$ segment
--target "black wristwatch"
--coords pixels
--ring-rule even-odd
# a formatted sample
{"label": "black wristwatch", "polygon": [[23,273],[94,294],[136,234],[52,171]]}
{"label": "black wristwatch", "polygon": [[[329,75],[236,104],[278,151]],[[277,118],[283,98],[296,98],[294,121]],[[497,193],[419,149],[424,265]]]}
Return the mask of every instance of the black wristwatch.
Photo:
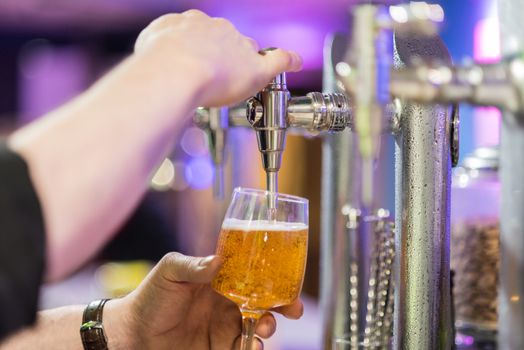
{"label": "black wristwatch", "polygon": [[104,304],[110,299],[103,299],[91,302],[84,311],[83,316],[82,324],[80,328],[80,333],[84,349],[87,350],[108,350],[107,345],[107,339],[105,335],[102,320]]}

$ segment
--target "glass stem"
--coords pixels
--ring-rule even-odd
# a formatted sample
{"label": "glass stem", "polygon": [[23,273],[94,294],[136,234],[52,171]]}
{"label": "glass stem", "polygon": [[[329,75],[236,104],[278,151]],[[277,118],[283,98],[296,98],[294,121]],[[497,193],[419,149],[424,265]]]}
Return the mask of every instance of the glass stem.
{"label": "glass stem", "polygon": [[258,318],[251,316],[246,316],[242,315],[242,328],[241,343],[240,350],[251,350],[255,332],[256,326],[258,322]]}

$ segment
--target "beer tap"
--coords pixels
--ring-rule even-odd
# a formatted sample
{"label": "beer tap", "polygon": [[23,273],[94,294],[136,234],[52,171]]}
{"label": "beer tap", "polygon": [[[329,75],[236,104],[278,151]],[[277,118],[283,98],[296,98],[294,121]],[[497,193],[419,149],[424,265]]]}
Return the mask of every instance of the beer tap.
{"label": "beer tap", "polygon": [[[254,97],[247,101],[247,117],[257,136],[258,145],[262,158],[262,164],[266,173],[267,191],[271,193],[278,193],[278,172],[281,166],[282,156],[285,145],[286,132],[290,127],[302,129],[315,133],[322,131],[340,131],[352,126],[349,101],[343,94],[323,94],[316,92],[309,93],[305,96],[292,98],[286,84],[286,76],[284,72],[276,77],[260,92]],[[269,207],[274,208],[274,201],[270,201]]]}
{"label": "beer tap", "polygon": [[199,108],[195,114],[194,121],[206,134],[209,151],[214,167],[214,171],[213,194],[216,199],[223,199],[224,195],[223,165],[225,160],[225,150],[227,139],[228,117],[228,107],[223,107],[221,108],[211,108],[209,109]]}
{"label": "beer tap", "polygon": [[[523,348],[524,338],[519,330],[524,322],[524,307],[512,303],[524,294],[522,279],[524,264],[514,261],[515,247],[522,247],[524,221],[515,219],[520,217],[524,197],[522,189],[522,175],[524,171],[521,152],[524,141],[524,32],[520,23],[524,4],[516,0],[499,0],[503,13],[501,21],[506,48],[506,58],[499,63],[486,65],[452,66],[448,51],[436,35],[435,21],[443,18],[442,8],[418,2],[389,8],[389,16],[382,5],[358,5],[355,10],[352,46],[344,61],[335,66],[341,86],[352,97],[355,111],[355,129],[359,139],[359,151],[363,161],[363,187],[362,202],[369,205],[372,194],[370,164],[376,150],[383,96],[402,99],[402,110],[394,132],[397,144],[396,153],[396,235],[394,348],[410,349],[429,348],[450,348],[453,341],[449,284],[449,190],[451,161],[456,162],[458,115],[449,105],[459,102],[467,102],[478,105],[495,105],[505,110],[502,128],[502,156],[505,167],[501,167],[503,194],[503,220],[501,235],[501,290],[506,291],[500,296],[501,310],[499,319],[501,348]],[[395,54],[393,59],[385,48],[394,41]],[[386,68],[394,62],[395,70]],[[395,36],[391,37],[391,29],[395,29]]]}
{"label": "beer tap", "polygon": [[214,171],[213,194],[214,198],[220,200],[224,198],[224,179],[223,168],[226,157],[227,137],[229,127],[249,127],[250,125],[245,117],[246,105],[244,103],[237,106],[230,107],[210,108],[205,108],[201,107],[197,109],[193,118],[193,122],[205,132],[209,153],[214,166]]}
{"label": "beer tap", "polygon": [[215,175],[214,196],[219,199],[223,197],[223,164],[225,157],[226,138],[228,128],[235,127],[251,127],[255,129],[257,136],[258,146],[262,156],[262,163],[267,175],[267,190],[274,193],[278,192],[278,185],[277,178],[285,143],[286,132],[316,134],[322,131],[341,131],[347,128],[352,129],[351,109],[347,97],[341,93],[325,94],[318,92],[311,92],[304,96],[292,97],[287,89],[285,72],[278,76],[256,96],[247,101],[231,107],[211,108],[198,108],[193,119],[194,123],[205,131],[208,141],[209,151],[215,166]]}
{"label": "beer tap", "polygon": [[352,44],[347,51],[345,59],[336,65],[336,71],[339,77],[339,87],[351,96],[354,104],[355,131],[358,136],[359,151],[362,161],[361,171],[362,187],[362,204],[371,208],[373,196],[373,165],[378,156],[380,141],[391,98],[389,84],[393,59],[393,30],[397,33],[421,33],[426,36],[434,35],[437,29],[434,20],[441,19],[434,11],[440,7],[422,3],[412,3],[408,5],[391,6],[388,11],[386,6],[367,4],[357,6],[354,11],[354,23]]}
{"label": "beer tap", "polygon": [[[503,59],[499,63],[487,64],[471,64],[453,67],[449,62],[420,62],[404,67],[393,73],[390,85],[391,93],[403,98],[424,103],[448,103],[465,102],[477,105],[492,105],[501,108],[503,113],[501,129],[501,168],[500,172],[502,187],[501,227],[500,238],[500,273],[499,292],[498,347],[505,349],[520,349],[524,347],[524,337],[521,331],[524,323],[524,305],[522,301],[524,294],[524,260],[515,258],[521,255],[524,244],[524,220],[522,214],[524,199],[523,183],[524,169],[522,158],[524,143],[524,34],[522,28],[522,14],[524,10],[524,3],[519,0],[498,0],[501,29]],[[420,328],[420,322],[407,328]],[[402,314],[400,319],[406,319],[410,315]],[[412,329],[406,329],[405,335]],[[417,342],[418,349],[421,343]]]}
{"label": "beer tap", "polygon": [[[338,197],[351,199],[348,203],[360,211],[363,219],[370,216],[374,209],[374,189],[373,167],[378,155],[381,137],[385,130],[392,130],[396,140],[396,185],[395,263],[391,265],[394,270],[395,303],[387,303],[386,309],[394,306],[394,328],[393,347],[406,349],[448,347],[451,341],[449,315],[449,268],[446,264],[449,247],[449,222],[444,214],[448,212],[448,191],[452,149],[450,140],[452,125],[449,110],[446,106],[424,106],[394,99],[401,98],[390,90],[395,70],[410,64],[414,58],[430,56],[449,63],[449,55],[436,35],[436,20],[442,20],[442,7],[418,2],[405,5],[390,7],[368,3],[355,6],[354,13],[351,44],[341,62],[334,64],[339,87],[349,95],[353,104],[357,154],[351,157],[352,163],[345,167],[360,173],[360,194],[337,193]],[[331,277],[339,294],[329,293],[324,297],[325,313],[325,344],[329,347],[333,339],[338,340],[349,332],[357,344],[363,330],[363,341],[370,343],[376,340],[371,334],[389,334],[391,320],[375,322],[377,314],[374,288],[369,284],[366,297],[364,281],[359,281],[360,305],[369,305],[367,309],[351,315],[353,299],[347,297],[347,293],[356,289],[350,284],[355,275],[352,271],[343,282],[335,273]],[[332,258],[335,271],[346,271],[344,264],[352,263],[352,250],[358,245],[357,267],[360,278],[370,278],[373,274],[373,265],[369,266],[369,247],[366,243],[367,231],[362,229],[351,229],[356,238],[354,243],[338,233],[334,244],[326,238],[326,252],[335,250],[346,254]],[[328,227],[338,229],[341,225],[323,208]],[[333,305],[351,311],[344,318]],[[398,112],[392,120],[387,120],[388,109]],[[336,249],[346,242],[348,249]],[[338,187],[342,193],[347,187],[343,185]],[[341,176],[339,185],[347,181]],[[328,192],[332,200],[339,198]],[[326,230],[323,235],[333,234]],[[401,39],[406,44],[399,46]],[[337,156],[334,149],[332,159]],[[354,322],[353,317],[361,318]]]}
{"label": "beer tap", "polygon": [[417,62],[411,67],[398,70],[392,73],[390,87],[392,94],[402,98],[424,103],[433,102],[445,103],[466,102],[477,105],[497,106],[514,113],[524,113],[524,51],[517,55],[513,55],[499,63],[491,64],[472,64],[464,66],[452,66],[441,63],[425,64]]}

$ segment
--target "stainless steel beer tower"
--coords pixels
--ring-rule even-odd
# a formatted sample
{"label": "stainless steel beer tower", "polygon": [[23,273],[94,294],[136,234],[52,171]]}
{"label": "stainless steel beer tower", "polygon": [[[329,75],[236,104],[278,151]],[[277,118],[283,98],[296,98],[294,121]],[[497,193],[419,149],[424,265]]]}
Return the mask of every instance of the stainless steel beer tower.
{"label": "stainless steel beer tower", "polygon": [[[522,24],[524,9],[524,2],[517,0],[499,0],[499,12],[501,28],[503,53],[504,57],[500,63],[488,65],[473,65],[452,67],[444,63],[422,64],[410,69],[401,69],[393,74],[390,87],[392,94],[412,101],[449,103],[460,101],[481,105],[493,105],[503,109],[503,117],[501,139],[501,171],[502,193],[500,252],[501,259],[499,289],[498,345],[500,349],[524,349],[524,343],[524,268],[524,159],[522,155],[524,151],[524,28]],[[398,330],[395,334],[395,339],[401,339]]]}
{"label": "stainless steel beer tower", "polygon": [[[500,269],[498,343],[500,349],[508,349],[513,350],[524,349],[524,205],[524,116],[522,110],[517,114],[505,111],[503,119],[501,139],[501,165],[500,169],[502,184],[502,198],[500,248],[501,260]],[[519,51],[524,51],[524,2],[517,0],[499,0],[499,11],[502,41],[502,49],[503,55],[512,55]]]}
{"label": "stainless steel beer tower", "polygon": [[[386,103],[396,96],[390,93],[391,77],[391,65],[395,62],[396,68],[410,66],[414,59],[436,59],[449,63],[449,55],[442,42],[433,35],[430,18],[417,17],[416,21],[408,22],[410,7],[398,8],[406,14],[406,21],[397,23],[394,18],[390,18],[384,7],[375,5],[359,5],[354,11],[355,16],[352,37],[352,44],[344,62],[337,64],[339,79],[353,104],[355,128],[359,140],[376,142],[374,138],[385,130],[393,130],[397,139],[396,170],[396,262],[394,271],[395,285],[395,314],[393,347],[397,349],[425,349],[450,348],[452,340],[449,269],[449,198],[451,159],[451,109],[444,106],[427,106],[405,103],[400,114],[388,120]],[[336,317],[336,312],[326,307],[340,301],[323,301],[326,324],[331,330],[324,330],[324,336],[335,338],[347,335],[338,333],[347,326],[347,315],[345,320]],[[360,144],[359,155],[365,160],[376,150],[376,146],[370,147],[372,151],[366,150]],[[393,43],[392,29],[396,29],[395,42],[395,58],[386,48]],[[333,287],[342,284],[346,289],[341,295],[350,293],[346,282],[333,281]],[[333,266],[341,265],[340,256],[334,253]],[[360,205],[370,204],[370,200],[364,192]],[[351,168],[351,174],[359,173],[359,168]],[[368,178],[369,170],[362,173],[361,178]],[[322,232],[326,235],[333,234],[338,237],[338,232]],[[358,344],[351,344],[348,349],[357,348]],[[329,170],[323,173],[330,176]]]}
{"label": "stainless steel beer tower", "polygon": [[[451,319],[449,262],[450,227],[449,216],[449,200],[451,165],[451,150],[450,135],[451,115],[449,107],[434,105],[424,105],[413,103],[404,103],[396,136],[396,248],[395,289],[394,349],[449,349],[453,341]],[[415,57],[431,59],[437,59],[442,62],[450,63],[450,57],[441,40],[436,37],[428,38],[395,36],[395,64],[397,68],[405,67]]]}
{"label": "stainless steel beer tower", "polygon": [[[357,266],[351,266],[351,262],[355,263],[359,261],[368,262],[368,249],[357,249],[366,247],[362,240],[367,234],[353,227],[347,228],[347,220],[341,210],[346,206],[356,209],[361,207],[360,196],[360,159],[357,148],[356,137],[349,129],[338,133],[327,134],[323,136],[322,153],[321,239],[320,244],[320,306],[322,322],[322,348],[331,350],[333,337],[351,334],[350,314],[352,309],[358,309],[358,305],[351,306],[350,292],[353,286],[350,277],[353,269],[357,268],[357,279],[362,281],[367,277],[366,270],[367,263],[360,265],[360,272]],[[342,35],[336,35],[327,39],[324,48],[323,90],[327,92],[337,92],[337,85],[335,71],[335,65],[343,59],[347,48],[347,37]],[[364,289],[360,288],[361,305],[366,305],[362,297]],[[357,316],[362,326],[363,316],[357,312]],[[349,234],[350,229],[353,235]]]}

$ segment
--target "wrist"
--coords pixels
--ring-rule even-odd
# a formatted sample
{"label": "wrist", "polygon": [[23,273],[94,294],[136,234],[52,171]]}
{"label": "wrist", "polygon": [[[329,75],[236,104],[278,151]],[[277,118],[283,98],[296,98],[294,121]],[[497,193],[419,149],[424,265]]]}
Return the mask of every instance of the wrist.
{"label": "wrist", "polygon": [[130,310],[124,297],[117,299],[112,299],[105,304],[103,322],[109,350],[118,350],[123,349],[128,350],[137,349],[138,336],[134,330],[133,319],[130,314]]}

